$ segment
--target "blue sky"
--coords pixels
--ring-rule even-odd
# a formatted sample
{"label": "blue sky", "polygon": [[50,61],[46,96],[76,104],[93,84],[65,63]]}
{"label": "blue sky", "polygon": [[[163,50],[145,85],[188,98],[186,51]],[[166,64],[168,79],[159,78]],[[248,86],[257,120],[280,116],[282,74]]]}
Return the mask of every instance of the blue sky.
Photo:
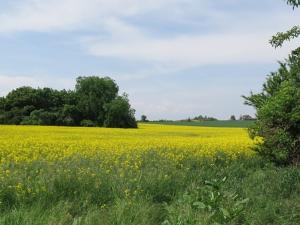
{"label": "blue sky", "polygon": [[296,40],[288,44],[283,48],[274,50],[267,42],[275,32],[287,30],[300,20],[299,10],[294,11],[281,0],[221,0],[217,1],[205,0],[18,0],[12,1],[0,0],[0,96],[7,94],[10,90],[23,85],[38,87],[48,86],[59,89],[73,89],[76,76],[91,75],[110,76],[119,84],[121,92],[127,92],[138,117],[144,113],[151,119],[181,119],[201,114],[226,119],[231,115],[254,114],[253,109],[243,105],[242,95],[246,95],[251,91],[259,91],[267,74],[277,69],[277,60],[283,60],[292,49],[299,44]]}

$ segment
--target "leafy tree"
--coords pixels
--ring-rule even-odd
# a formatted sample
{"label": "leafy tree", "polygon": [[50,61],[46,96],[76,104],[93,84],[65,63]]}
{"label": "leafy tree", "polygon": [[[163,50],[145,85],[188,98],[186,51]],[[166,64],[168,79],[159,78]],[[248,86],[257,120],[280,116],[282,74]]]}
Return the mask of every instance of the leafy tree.
{"label": "leafy tree", "polygon": [[29,117],[25,117],[20,123],[20,124],[25,125],[57,125],[58,112],[52,112],[46,111],[43,109],[38,109],[40,110],[36,110],[32,111]]}
{"label": "leafy tree", "polygon": [[2,117],[4,116],[1,117],[2,113],[3,114],[5,110],[5,98],[4,97],[0,97],[0,124],[1,122],[1,118],[4,118]]}
{"label": "leafy tree", "polygon": [[116,98],[119,89],[116,83],[111,78],[107,77],[102,78],[94,76],[89,77],[81,77],[77,78],[77,83],[75,88],[78,96],[78,108],[82,114],[84,119],[87,119],[93,121],[97,121],[97,125],[102,125],[104,120],[104,105],[109,102]]}
{"label": "leafy tree", "polygon": [[235,121],[236,119],[235,115],[231,115],[230,120]]}
{"label": "leafy tree", "polygon": [[81,121],[80,125],[84,127],[95,127],[96,125],[93,121],[84,119],[84,120]]}
{"label": "leafy tree", "polygon": [[249,115],[245,114],[247,115],[241,115],[239,119],[240,120],[254,120],[254,118]]}
{"label": "leafy tree", "polygon": [[296,49],[284,63],[280,63],[280,67],[277,72],[272,73],[267,79],[263,86],[263,92],[256,94],[251,93],[250,97],[245,97],[246,101],[246,104],[254,106],[257,111],[257,120],[254,127],[249,130],[252,137],[260,137],[264,140],[258,144],[255,149],[262,155],[279,164],[300,163],[300,48]]}
{"label": "leafy tree", "polygon": [[[252,138],[257,138],[259,141],[255,148],[260,154],[273,161],[279,164],[300,164],[300,48],[295,49],[285,61],[280,63],[280,67],[277,72],[271,73],[263,85],[263,89],[261,93],[255,94],[251,93],[250,97],[244,97],[246,100],[246,104],[253,106],[257,112],[257,120],[254,126],[249,131]],[[272,38],[270,42],[274,48],[281,47],[284,42],[300,36],[300,26],[296,26],[284,33],[278,33],[274,36]],[[287,4],[291,5],[294,9],[300,6],[300,0],[286,0]]]}
{"label": "leafy tree", "polygon": [[[74,125],[89,126],[102,126],[106,118],[108,126],[112,126],[110,122],[114,120],[118,122],[114,126],[118,127],[118,124],[123,127],[136,127],[134,112],[130,107],[128,99],[124,97],[126,99],[130,109],[124,109],[127,114],[127,118],[123,113],[121,116],[113,113],[116,109],[116,105],[120,100],[121,97],[118,97],[118,85],[110,78],[106,77],[102,78],[93,76],[93,77],[78,77],[75,91],[68,91],[64,90],[60,91],[49,88],[42,88],[35,89],[31,87],[21,87],[11,91],[6,97],[0,97],[0,124],[57,125],[76,126]],[[117,118],[112,118],[113,114]],[[105,115],[110,112],[109,116]],[[127,121],[120,121],[123,119]]]}
{"label": "leafy tree", "polygon": [[217,119],[213,117],[211,117],[199,115],[199,116],[194,117],[193,120],[206,121],[216,121]]}
{"label": "leafy tree", "polygon": [[82,117],[80,112],[76,105],[69,105],[67,104],[63,106],[60,116],[60,120],[59,123],[66,125],[72,126],[77,125],[79,125]]}
{"label": "leafy tree", "polygon": [[10,110],[14,108],[22,108],[26,106],[32,105],[33,106],[37,106],[38,102],[37,97],[37,90],[30,87],[21,87],[12,91],[6,96],[5,100],[5,104],[4,109],[6,110]]}
{"label": "leafy tree", "polygon": [[134,115],[135,112],[131,107],[129,103],[128,96],[126,95],[122,95],[124,96],[119,96],[105,106],[106,110],[106,115],[104,123],[105,128],[106,127],[111,127],[130,128],[136,128],[137,124]]}
{"label": "leafy tree", "polygon": [[148,122],[147,117],[146,115],[142,115],[141,118],[141,122]]}

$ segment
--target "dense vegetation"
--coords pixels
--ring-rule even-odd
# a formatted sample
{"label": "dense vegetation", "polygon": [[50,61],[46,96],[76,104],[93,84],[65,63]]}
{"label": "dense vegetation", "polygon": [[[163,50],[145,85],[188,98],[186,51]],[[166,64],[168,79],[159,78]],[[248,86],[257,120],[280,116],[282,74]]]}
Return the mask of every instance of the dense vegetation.
{"label": "dense vegetation", "polygon": [[60,91],[49,88],[39,88],[35,89],[31,87],[21,87],[12,91],[5,97],[0,98],[0,124],[33,125],[54,125],[77,126],[99,126],[127,128],[132,127],[137,127],[134,115],[134,111],[130,106],[127,95],[118,96],[118,87],[114,80],[108,77],[101,78],[93,76],[91,77],[81,77],[77,78],[76,86],[74,91],[68,91],[64,90]]}
{"label": "dense vegetation", "polygon": [[[258,158],[240,158],[232,160],[220,156],[214,159],[185,159],[179,165],[150,152],[143,156],[140,169],[134,170],[127,166],[126,157],[119,160],[119,167],[109,167],[105,168],[100,159],[94,159],[72,158],[50,164],[42,161],[2,167],[8,173],[1,182],[0,199],[0,225],[6,225],[106,225],[177,225],[220,224],[291,225],[298,225],[300,220],[300,172],[298,168],[288,167],[279,169]],[[18,198],[18,190],[25,189],[22,198]],[[33,194],[41,185],[45,185],[46,189],[41,189],[39,193]],[[12,185],[20,183],[16,190]],[[112,170],[108,175],[107,170]]]}
{"label": "dense vegetation", "polygon": [[249,97],[246,97],[246,103],[255,107],[257,111],[257,121],[254,126],[249,130],[252,137],[262,137],[264,141],[257,145],[255,149],[262,155],[280,164],[295,163],[300,163],[300,48],[292,52],[286,63],[281,63],[278,71],[270,75],[263,87],[263,92],[258,94],[253,94]]}
{"label": "dense vegetation", "polygon": [[[257,120],[255,124],[250,130],[250,135],[254,138],[260,139],[255,149],[259,153],[266,158],[283,165],[290,164],[300,164],[300,47],[291,53],[286,61],[280,63],[280,67],[277,72],[271,73],[263,85],[263,89],[261,93],[255,94],[251,93],[250,97],[245,97],[246,101],[246,104],[253,106],[257,112]],[[287,40],[298,37],[300,34],[300,27],[294,27],[293,29],[285,33],[279,33],[273,37],[270,43],[275,47],[280,47]],[[300,1],[296,0],[288,0],[287,2],[294,7],[298,7],[300,5]]]}

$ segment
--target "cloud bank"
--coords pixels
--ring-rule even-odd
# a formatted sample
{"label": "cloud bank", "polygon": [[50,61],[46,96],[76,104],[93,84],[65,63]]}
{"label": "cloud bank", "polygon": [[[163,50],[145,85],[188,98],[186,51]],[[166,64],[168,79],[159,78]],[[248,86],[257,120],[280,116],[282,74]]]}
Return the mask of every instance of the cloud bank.
{"label": "cloud bank", "polygon": [[[23,34],[43,34],[61,41],[66,43],[71,40],[76,42],[77,48],[73,50],[82,57],[82,64],[87,63],[90,58],[108,62],[111,66],[103,71],[97,67],[91,70],[101,74],[106,73],[113,74],[124,90],[128,90],[134,105],[139,113],[147,113],[157,118],[167,115],[174,118],[189,114],[200,112],[211,114],[215,112],[224,117],[230,115],[230,108],[227,113],[218,106],[234,108],[239,112],[246,110],[242,105],[240,96],[252,88],[245,84],[239,89],[233,85],[214,87],[204,80],[200,90],[195,90],[190,86],[180,87],[187,71],[199,69],[199,76],[208,77],[202,67],[222,67],[244,65],[253,70],[260,65],[269,65],[286,57],[290,50],[299,45],[296,41],[286,45],[281,49],[273,50],[268,42],[271,36],[277,32],[289,29],[296,21],[300,21],[300,14],[289,7],[284,7],[284,2],[269,0],[258,1],[238,0],[223,0],[217,1],[203,0],[50,0],[17,0],[6,3],[2,8],[0,2],[0,38],[11,38],[22,39]],[[11,89],[21,85],[42,86],[52,86],[56,88],[69,88],[73,86],[74,77],[54,77],[49,76],[38,77],[36,73],[26,77],[27,71],[21,74],[4,71],[0,69],[0,84],[0,95],[4,95]],[[149,91],[145,91],[152,80],[159,80],[161,76],[168,76],[172,83],[172,77],[181,73],[182,78],[175,81],[173,87],[167,90],[165,86],[153,85]],[[205,92],[215,100],[197,106],[194,102],[204,102],[207,97]],[[118,62],[128,65],[131,69],[120,71]],[[237,79],[243,79],[244,71],[240,71],[241,75]],[[44,49],[50,48],[45,40]],[[201,82],[194,75],[195,82]],[[57,63],[59,71],[62,63]],[[222,78],[227,80],[225,72]],[[261,84],[261,78],[255,85]],[[28,65],[34,68],[39,65]],[[48,67],[42,69],[47,72]],[[136,87],[141,84],[141,89]],[[189,89],[189,93],[184,92]]]}

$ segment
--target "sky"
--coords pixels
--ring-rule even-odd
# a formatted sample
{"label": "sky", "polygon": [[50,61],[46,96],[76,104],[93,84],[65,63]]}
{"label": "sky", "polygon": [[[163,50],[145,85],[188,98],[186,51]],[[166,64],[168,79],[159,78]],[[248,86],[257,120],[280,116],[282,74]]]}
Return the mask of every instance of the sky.
{"label": "sky", "polygon": [[114,79],[120,87],[120,93],[128,92],[131,105],[135,109],[137,119],[144,113],[150,120],[167,119],[182,119],[199,115],[207,115],[227,120],[232,114],[238,116],[244,114],[254,115],[255,111],[250,107],[243,104],[242,95],[260,91],[263,82],[268,74],[278,68],[278,61],[284,60],[292,49],[299,44],[299,40],[292,41],[279,49],[273,49],[268,42],[272,35],[290,28],[300,21],[300,9],[294,11],[281,0],[220,0],[216,1],[206,0],[13,0],[0,0],[0,96],[4,96],[13,89],[26,85],[37,87],[49,87],[57,89],[73,89],[77,76],[108,76]]}

